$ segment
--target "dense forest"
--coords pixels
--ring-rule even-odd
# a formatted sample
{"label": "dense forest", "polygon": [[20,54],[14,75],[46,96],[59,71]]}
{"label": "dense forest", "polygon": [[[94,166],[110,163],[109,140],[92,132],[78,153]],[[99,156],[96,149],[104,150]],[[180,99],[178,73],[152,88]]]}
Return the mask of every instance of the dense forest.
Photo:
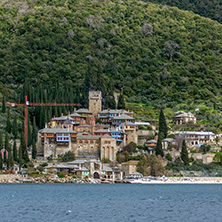
{"label": "dense forest", "polygon": [[221,24],[222,22],[222,1],[220,0],[146,0],[150,2],[151,2],[165,5],[174,6],[184,10],[193,11],[193,12],[205,17],[209,17],[210,18],[219,21]]}
{"label": "dense forest", "polygon": [[[133,103],[140,102],[158,107],[173,107],[178,104],[185,102],[189,104],[192,102],[198,104],[208,102],[215,104],[220,104],[222,81],[222,25],[217,22],[190,12],[179,10],[178,8],[155,4],[149,2],[109,0],[105,1],[71,0],[9,0],[0,2],[0,93],[12,101],[23,102],[25,93],[29,95],[29,100],[37,102],[80,102],[87,107],[88,89],[102,90],[104,98],[104,107],[114,107],[113,91],[123,92],[126,101]],[[41,121],[36,118],[37,122]]]}

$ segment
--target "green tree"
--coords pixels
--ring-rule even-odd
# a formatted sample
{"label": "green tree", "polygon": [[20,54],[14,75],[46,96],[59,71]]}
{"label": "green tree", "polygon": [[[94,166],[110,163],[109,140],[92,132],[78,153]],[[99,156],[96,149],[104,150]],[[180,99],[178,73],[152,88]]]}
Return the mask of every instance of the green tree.
{"label": "green tree", "polygon": [[30,119],[28,122],[28,147],[32,145],[32,127],[31,129]]}
{"label": "green tree", "polygon": [[2,133],[0,131],[0,152],[3,148],[3,142]]}
{"label": "green tree", "polygon": [[162,136],[160,135],[159,134],[156,147],[155,152],[156,156],[160,155],[161,156],[162,156],[163,158],[164,154],[162,147]]}
{"label": "green tree", "polygon": [[32,133],[32,141],[35,141],[36,143],[37,139],[37,134],[36,121],[34,116],[33,120],[33,124]]}
{"label": "green tree", "polygon": [[149,175],[149,164],[147,159],[147,155],[142,155],[139,162],[138,161],[137,167],[137,171],[144,175]]}
{"label": "green tree", "polygon": [[13,158],[16,163],[18,161],[18,157],[16,144],[16,140],[14,138],[13,151]]}
{"label": "green tree", "polygon": [[8,151],[4,150],[4,164],[7,164],[7,152]]}
{"label": "green tree", "polygon": [[21,140],[20,147],[22,151],[22,161],[23,159],[25,163],[29,162],[28,152],[27,151],[25,139],[24,133],[22,131],[21,136]]}
{"label": "green tree", "polygon": [[8,153],[7,165],[7,169],[11,169],[12,168],[14,163],[13,164],[13,160],[11,152],[11,148],[9,148]]}
{"label": "green tree", "polygon": [[120,109],[125,109],[125,104],[124,97],[122,93],[120,93],[118,100],[118,104],[117,108]]}
{"label": "green tree", "polygon": [[10,108],[8,108],[7,112],[7,116],[6,129],[6,133],[7,131],[10,135],[12,127],[10,119]]}
{"label": "green tree", "polygon": [[219,162],[220,165],[222,165],[222,152],[217,152],[214,157],[214,160],[218,162]]}
{"label": "green tree", "polygon": [[170,153],[168,153],[166,154],[166,158],[168,161],[172,161],[172,157]]}
{"label": "green tree", "polygon": [[73,152],[69,151],[65,153],[62,157],[62,161],[65,162],[71,161],[75,160],[75,154]]}
{"label": "green tree", "polygon": [[201,144],[200,150],[204,153],[209,152],[211,148],[212,147],[208,144],[203,144],[202,146]]}
{"label": "green tree", "polygon": [[23,153],[21,144],[20,143],[19,152],[19,161],[18,159],[19,163],[20,168],[21,168],[24,162],[23,159]]}
{"label": "green tree", "polygon": [[185,165],[189,165],[189,161],[188,152],[185,140],[183,140],[181,154],[181,158],[184,164]]}
{"label": "green tree", "polygon": [[14,139],[17,139],[18,137],[18,128],[17,119],[17,115],[15,115],[13,122],[12,132],[14,136]]}
{"label": "green tree", "polygon": [[2,152],[0,152],[0,171],[3,167],[3,161],[2,156]]}
{"label": "green tree", "polygon": [[148,155],[146,154],[142,156],[140,161],[138,163],[137,167],[137,171],[143,174],[144,175],[149,175],[157,177],[157,176],[161,176],[163,175],[165,170],[163,166],[163,161],[161,156],[152,155]]}
{"label": "green tree", "polygon": [[32,146],[32,158],[35,159],[36,159],[37,153],[36,145],[35,141],[33,141]]}
{"label": "green tree", "polygon": [[8,133],[6,133],[5,136],[5,150],[7,150],[8,151],[10,146],[8,137]]}
{"label": "green tree", "polygon": [[161,139],[163,139],[167,137],[168,128],[166,122],[164,114],[162,109],[160,110],[159,119],[159,136],[162,132],[164,138]]}
{"label": "green tree", "polygon": [[2,113],[5,113],[6,111],[5,97],[6,96],[3,96],[2,103]]}

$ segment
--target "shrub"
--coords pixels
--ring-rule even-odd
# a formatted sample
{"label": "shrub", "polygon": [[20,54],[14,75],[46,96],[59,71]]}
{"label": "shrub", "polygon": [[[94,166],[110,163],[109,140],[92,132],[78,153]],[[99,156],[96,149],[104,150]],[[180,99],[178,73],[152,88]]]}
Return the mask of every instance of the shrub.
{"label": "shrub", "polygon": [[110,163],[111,162],[108,158],[104,158],[103,160],[102,158],[102,163]]}
{"label": "shrub", "polygon": [[203,153],[209,152],[211,148],[211,146],[206,144],[203,144],[203,146],[202,144],[200,148]]}
{"label": "shrub", "polygon": [[71,161],[75,160],[75,154],[73,152],[69,151],[62,156],[62,161],[65,162]]}
{"label": "shrub", "polygon": [[168,161],[172,161],[172,157],[169,152],[168,154],[167,152],[166,157],[166,158]]}

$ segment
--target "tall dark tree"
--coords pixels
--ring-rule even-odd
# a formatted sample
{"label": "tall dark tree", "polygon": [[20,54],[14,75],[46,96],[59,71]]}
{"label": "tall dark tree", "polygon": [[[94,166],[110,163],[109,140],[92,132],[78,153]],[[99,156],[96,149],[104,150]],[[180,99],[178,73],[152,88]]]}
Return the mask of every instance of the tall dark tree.
{"label": "tall dark tree", "polygon": [[23,157],[22,153],[23,153],[21,144],[20,143],[19,152],[19,156],[18,160],[20,168],[21,168],[22,164],[23,166],[24,160],[23,162]]}
{"label": "tall dark tree", "polygon": [[14,139],[17,139],[18,137],[18,128],[17,119],[17,115],[15,115],[14,118],[13,123],[12,132],[14,136]]}
{"label": "tall dark tree", "polygon": [[24,133],[22,131],[21,136],[21,141],[20,145],[22,152],[22,159],[23,159],[25,163],[29,162],[28,152],[27,151],[25,139]]}
{"label": "tall dark tree", "polygon": [[0,171],[3,167],[3,162],[2,153],[0,151]]}
{"label": "tall dark tree", "polygon": [[160,134],[159,133],[158,137],[156,149],[155,148],[156,156],[158,156],[159,155],[163,157],[164,155],[164,153],[162,147],[162,135]]}
{"label": "tall dark tree", "polygon": [[8,163],[7,162],[7,152],[8,151],[4,150],[4,164]]}
{"label": "tall dark tree", "polygon": [[35,159],[36,159],[37,153],[36,145],[35,141],[33,141],[32,146],[32,158]]}
{"label": "tall dark tree", "polygon": [[6,111],[5,97],[6,96],[3,96],[2,103],[2,113],[5,113]]}
{"label": "tall dark tree", "polygon": [[7,150],[8,151],[10,147],[8,136],[8,133],[6,133],[5,136],[5,150]]}
{"label": "tall dark tree", "polygon": [[11,169],[12,168],[14,163],[13,164],[13,160],[11,152],[11,146],[8,151],[8,155],[7,164],[7,169]]}
{"label": "tall dark tree", "polygon": [[97,79],[97,89],[101,91],[103,96],[107,95],[107,88],[104,83],[104,80],[102,66],[100,65],[98,66]]}
{"label": "tall dark tree", "polygon": [[31,146],[32,144],[32,130],[30,122],[30,119],[28,122],[28,146]]}
{"label": "tall dark tree", "polygon": [[32,135],[32,142],[34,140],[36,143],[37,139],[37,131],[36,124],[35,117],[33,118],[33,122]]}
{"label": "tall dark tree", "polygon": [[185,165],[189,165],[189,159],[188,152],[185,140],[183,140],[181,154],[181,158],[183,162]]}
{"label": "tall dark tree", "polygon": [[105,101],[104,108],[106,109],[110,108],[108,109],[116,109],[116,104],[114,96],[108,95],[107,95],[105,99]]}
{"label": "tall dark tree", "polygon": [[16,144],[16,140],[14,140],[13,149],[13,159],[16,163],[18,161],[18,157]]}
{"label": "tall dark tree", "polygon": [[0,131],[0,152],[3,148],[3,142],[2,133]]}
{"label": "tall dark tree", "polygon": [[[86,72],[85,77],[82,89],[82,96],[81,103],[83,107],[88,107],[88,95],[91,88],[90,84],[90,80],[89,73],[88,75]],[[60,116],[60,113],[59,114]]]}
{"label": "tall dark tree", "polygon": [[8,108],[7,112],[7,116],[6,129],[6,133],[7,131],[10,135],[12,127],[10,119],[10,108]]}
{"label": "tall dark tree", "polygon": [[45,112],[44,107],[41,106],[40,109],[39,125],[40,129],[44,128],[45,122],[45,118],[44,120],[45,116]]}
{"label": "tall dark tree", "polygon": [[120,109],[125,109],[125,103],[123,93],[120,93],[118,100],[118,104],[117,108]]}
{"label": "tall dark tree", "polygon": [[162,134],[164,138],[161,139],[163,139],[167,137],[167,134],[168,130],[164,114],[162,109],[160,110],[159,121],[159,134],[163,133]]}

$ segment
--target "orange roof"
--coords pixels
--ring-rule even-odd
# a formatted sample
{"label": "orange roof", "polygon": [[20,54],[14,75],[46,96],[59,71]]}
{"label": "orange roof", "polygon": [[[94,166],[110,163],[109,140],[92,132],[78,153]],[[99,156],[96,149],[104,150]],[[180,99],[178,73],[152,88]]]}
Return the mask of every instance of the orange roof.
{"label": "orange roof", "polygon": [[149,147],[155,147],[157,145],[153,143],[146,145]]}

